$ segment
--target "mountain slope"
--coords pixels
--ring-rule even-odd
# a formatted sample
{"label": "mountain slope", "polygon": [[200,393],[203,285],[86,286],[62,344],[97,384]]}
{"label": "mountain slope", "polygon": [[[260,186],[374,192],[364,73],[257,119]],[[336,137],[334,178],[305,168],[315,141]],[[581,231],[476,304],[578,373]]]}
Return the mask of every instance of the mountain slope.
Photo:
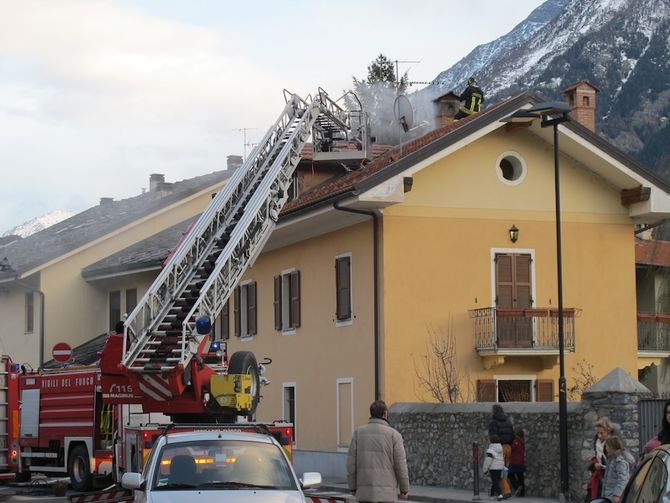
{"label": "mountain slope", "polygon": [[636,157],[651,168],[668,177],[670,172],[670,0],[548,0],[508,34],[491,43],[478,47],[451,68],[439,74],[434,83],[413,97],[420,115],[429,109],[418,104],[453,89],[459,93],[470,73],[476,75],[487,96],[487,105],[528,89],[536,89],[549,100],[564,100],[561,91],[578,80],[588,80],[600,89],[597,99],[597,115],[598,131],[622,150]]}
{"label": "mountain slope", "polygon": [[44,215],[37,217],[15,227],[5,232],[0,236],[4,237],[14,235],[24,238],[73,216],[75,213],[61,210],[54,210]]}

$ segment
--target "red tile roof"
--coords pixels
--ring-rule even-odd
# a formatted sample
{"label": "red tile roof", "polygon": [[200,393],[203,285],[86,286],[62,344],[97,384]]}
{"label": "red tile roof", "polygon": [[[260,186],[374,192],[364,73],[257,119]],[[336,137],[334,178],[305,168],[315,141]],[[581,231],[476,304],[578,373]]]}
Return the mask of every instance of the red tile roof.
{"label": "red tile roof", "polygon": [[305,208],[320,201],[351,191],[359,183],[377,173],[383,171],[401,159],[419,150],[437,140],[447,136],[467,124],[473,121],[485,116],[506,102],[502,102],[487,108],[478,114],[453,122],[419,137],[389,149],[381,155],[359,169],[351,171],[325,181],[306,192],[298,198],[287,203],[282,211],[283,215]]}
{"label": "red tile roof", "polygon": [[665,241],[647,240],[636,238],[635,243],[636,264],[641,264],[661,266],[670,266],[670,242]]}

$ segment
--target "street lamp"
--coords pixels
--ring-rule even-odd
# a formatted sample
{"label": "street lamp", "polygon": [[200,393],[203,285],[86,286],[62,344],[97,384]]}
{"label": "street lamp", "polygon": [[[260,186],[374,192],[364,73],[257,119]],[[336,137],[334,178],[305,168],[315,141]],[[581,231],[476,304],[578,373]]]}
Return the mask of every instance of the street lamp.
{"label": "street lamp", "polygon": [[554,174],[557,266],[558,308],[559,367],[559,436],[561,491],[562,501],[566,500],[569,486],[568,467],[567,395],[564,358],[564,329],[563,306],[562,259],[561,224],[559,150],[558,125],[570,120],[569,114],[572,109],[566,102],[542,102],[528,109],[518,111],[502,120],[506,122],[524,122],[528,123],[537,118],[541,119],[541,128],[553,126]]}

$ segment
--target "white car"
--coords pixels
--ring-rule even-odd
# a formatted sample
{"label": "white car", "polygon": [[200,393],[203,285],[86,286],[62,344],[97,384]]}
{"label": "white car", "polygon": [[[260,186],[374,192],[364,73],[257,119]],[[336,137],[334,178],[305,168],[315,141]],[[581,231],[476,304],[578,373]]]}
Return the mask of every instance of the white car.
{"label": "white car", "polygon": [[281,445],[270,435],[211,429],[206,431],[172,432],[158,437],[147,460],[143,473],[126,472],[122,478],[122,487],[129,489],[135,489],[135,503],[154,503],[209,502],[213,501],[302,503],[306,501],[302,489],[316,487],[321,484],[321,474],[307,471],[299,481]]}

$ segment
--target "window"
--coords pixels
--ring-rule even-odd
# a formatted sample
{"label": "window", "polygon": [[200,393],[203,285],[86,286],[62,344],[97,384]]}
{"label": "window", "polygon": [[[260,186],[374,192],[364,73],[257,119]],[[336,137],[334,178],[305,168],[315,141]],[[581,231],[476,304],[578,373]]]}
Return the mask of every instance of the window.
{"label": "window", "polygon": [[297,270],[284,271],[281,275],[274,277],[274,309],[275,329],[282,331],[290,331],[300,326],[300,272]]}
{"label": "window", "polygon": [[339,448],[343,448],[349,445],[354,431],[354,401],[353,378],[336,378],[337,394],[337,444]]}
{"label": "window", "polygon": [[351,283],[351,255],[341,256],[336,258],[336,317],[337,321],[350,321],[352,318],[352,306]]}
{"label": "window", "polygon": [[125,290],[125,312],[127,316],[133,311],[137,304],[137,289],[135,288]]}
{"label": "window", "polygon": [[121,296],[120,291],[113,291],[109,293],[109,326],[110,330],[113,330],[117,322],[121,321]]}
{"label": "window", "polygon": [[223,307],[216,320],[214,328],[210,334],[210,340],[228,340],[230,335],[229,326],[229,298],[225,303]]}
{"label": "window", "polygon": [[554,380],[548,379],[537,379],[524,376],[506,376],[493,379],[481,379],[477,381],[477,402],[502,402],[519,401],[526,402],[537,401],[550,402],[554,400],[553,391]]}
{"label": "window", "polygon": [[293,442],[296,443],[297,434],[296,421],[296,405],[295,401],[296,395],[296,387],[295,383],[283,383],[283,412],[282,416],[284,421],[292,423],[294,428],[294,433]]}
{"label": "window", "polygon": [[533,307],[531,273],[532,259],[529,253],[497,253],[494,258],[495,264],[495,295],[496,317],[496,333],[499,347],[512,348],[525,348],[532,347],[533,337],[533,319],[519,316],[518,310]]}
{"label": "window", "polygon": [[25,333],[33,333],[34,329],[34,292],[27,292],[25,295],[25,313],[26,317],[25,322]]}
{"label": "window", "polygon": [[527,171],[524,159],[517,152],[508,151],[499,156],[496,162],[496,172],[499,179],[507,185],[518,185],[524,180]]}
{"label": "window", "polygon": [[235,335],[237,337],[249,337],[257,333],[257,313],[256,304],[257,298],[255,281],[247,281],[237,286],[234,292],[235,301],[234,306]]}

